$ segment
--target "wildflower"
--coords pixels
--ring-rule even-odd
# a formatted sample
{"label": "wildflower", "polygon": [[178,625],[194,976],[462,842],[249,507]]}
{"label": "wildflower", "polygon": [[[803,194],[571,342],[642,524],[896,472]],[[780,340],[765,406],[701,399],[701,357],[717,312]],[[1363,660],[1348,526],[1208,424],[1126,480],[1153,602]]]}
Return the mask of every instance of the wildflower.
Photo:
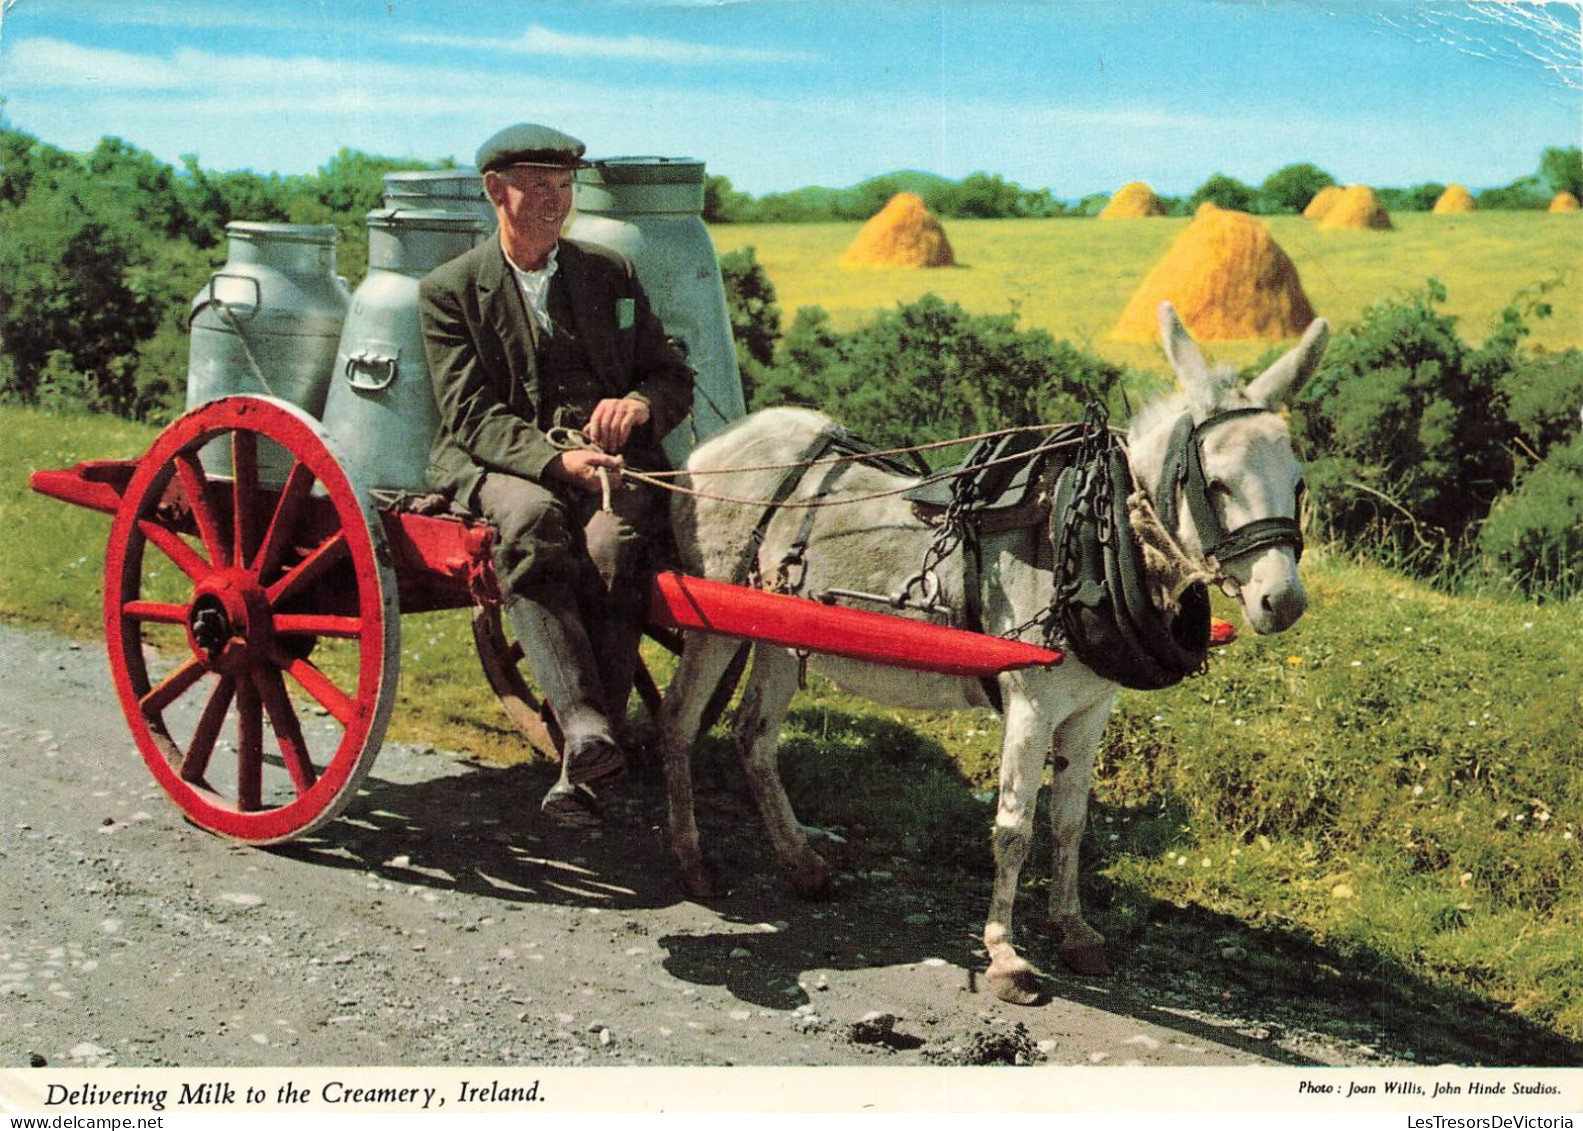
{"label": "wildflower", "polygon": [[1302,657],[1297,655],[1292,655],[1287,658],[1287,664],[1293,666],[1300,666],[1304,663]]}

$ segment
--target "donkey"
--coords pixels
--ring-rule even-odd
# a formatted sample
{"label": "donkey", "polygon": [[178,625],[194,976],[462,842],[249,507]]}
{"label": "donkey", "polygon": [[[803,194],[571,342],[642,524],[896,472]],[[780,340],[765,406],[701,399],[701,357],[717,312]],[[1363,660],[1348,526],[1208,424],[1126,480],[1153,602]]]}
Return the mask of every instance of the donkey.
{"label": "donkey", "polygon": [[[1159,311],[1164,349],[1182,389],[1142,409],[1129,430],[1126,451],[1138,492],[1151,501],[1187,569],[1239,598],[1245,620],[1257,634],[1281,632],[1302,616],[1307,598],[1299,576],[1301,475],[1280,410],[1319,364],[1329,335],[1327,323],[1316,319],[1296,346],[1245,387],[1229,370],[1212,370],[1168,302]],[[678,494],[671,513],[677,546],[686,573],[740,584],[752,574],[769,579],[795,540],[807,547],[798,564],[804,593],[836,589],[896,593],[915,581],[935,534],[895,490],[910,483],[905,475],[868,462],[845,465],[837,482],[810,471],[784,501],[852,499],[851,504],[802,509],[775,506],[789,465],[805,458],[813,437],[834,423],[810,409],[774,408],[750,415],[696,449],[687,465],[694,495]],[[1047,923],[1059,932],[1059,957],[1071,969],[1092,976],[1110,971],[1104,937],[1084,920],[1076,874],[1095,752],[1120,687],[1069,653],[1060,666],[1009,672],[997,678],[1005,724],[993,842],[996,876],[985,926],[989,984],[1003,1000],[1026,1004],[1038,1000],[1039,972],[1016,952],[1012,939],[1013,905],[1020,872],[1029,850],[1036,799],[1047,757],[1054,766],[1053,858]],[[786,649],[759,644],[736,716],[734,739],[775,854],[798,894],[816,898],[828,889],[829,867],[810,846],[777,773],[779,727],[799,682],[799,657]],[[1037,521],[1021,528],[981,533],[976,570],[957,551],[937,564],[937,605],[951,610],[946,622],[964,627],[973,608],[984,632],[1006,635],[1051,608],[1057,583],[1051,526]],[[671,846],[687,890],[698,899],[724,894],[702,851],[694,813],[690,757],[707,704],[740,645],[736,640],[690,633],[660,715]],[[992,692],[978,681],[814,655],[811,664],[847,691],[893,705],[939,710],[990,706]],[[1183,488],[1195,466],[1197,493]]]}

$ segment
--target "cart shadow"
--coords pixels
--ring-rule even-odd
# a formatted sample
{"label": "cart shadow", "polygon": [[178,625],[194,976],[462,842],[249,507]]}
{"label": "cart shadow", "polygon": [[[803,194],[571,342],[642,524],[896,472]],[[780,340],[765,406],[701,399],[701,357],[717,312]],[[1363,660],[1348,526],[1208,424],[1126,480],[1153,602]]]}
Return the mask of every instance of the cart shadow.
{"label": "cart shadow", "polygon": [[[1374,952],[1344,954],[1297,931],[1255,926],[1195,906],[1175,907],[1092,875],[1084,893],[1097,925],[1112,935],[1116,973],[1107,979],[1064,974],[1054,939],[1039,926],[1040,892],[1024,890],[1019,949],[1047,973],[1045,1002],[1057,998],[1290,1065],[1323,1064],[1326,1041],[1371,1045],[1383,1059],[1425,1064],[1583,1066],[1583,1047],[1472,994],[1426,982],[1388,957]],[[908,830],[886,829],[867,844],[819,843],[836,876],[829,899],[813,903],[794,896],[758,830],[758,816],[743,784],[717,779],[699,791],[699,820],[730,893],[704,905],[723,923],[719,929],[659,936],[665,971],[682,982],[721,987],[745,1004],[787,1012],[818,1001],[817,971],[869,971],[890,967],[948,967],[961,975],[960,989],[1015,1018],[1022,1007],[1000,1006],[974,972],[983,969],[982,930],[990,883],[987,836],[984,861],[963,867],[894,855],[887,850],[909,836]],[[538,814],[538,801],[556,778],[556,768],[542,764],[495,768],[448,761],[441,775],[406,781],[372,778],[348,814],[318,832],[270,850],[318,866],[352,869],[400,886],[421,886],[523,904],[619,910],[655,909],[687,904],[665,840],[665,798],[657,767],[643,767],[609,791],[603,829],[559,830]],[[1150,907],[1144,921],[1119,919],[1107,909],[1124,903]],[[945,751],[921,750],[914,736],[912,758],[946,761]],[[1239,957],[1227,957],[1225,939],[1234,934]]]}

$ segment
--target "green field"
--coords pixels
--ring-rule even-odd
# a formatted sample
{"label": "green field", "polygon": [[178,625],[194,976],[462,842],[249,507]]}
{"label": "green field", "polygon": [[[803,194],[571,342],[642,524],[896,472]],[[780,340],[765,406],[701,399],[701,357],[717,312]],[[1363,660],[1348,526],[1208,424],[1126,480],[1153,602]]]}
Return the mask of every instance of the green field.
{"label": "green field", "polygon": [[[838,261],[860,224],[716,225],[709,232],[721,254],[751,246],[775,286],[786,326],[800,307],[821,305],[839,330],[849,330],[879,311],[932,292],[979,315],[1019,310],[1023,329],[1038,327],[1118,363],[1144,369],[1164,368],[1157,344],[1114,341],[1109,333],[1137,286],[1190,221],[1177,218],[1102,221],[1075,219],[950,221],[946,226],[959,266],[933,270],[844,268]],[[1393,218],[1397,229],[1389,232],[1324,230],[1299,217],[1266,217],[1272,235],[1293,261],[1314,310],[1339,327],[1356,320],[1371,303],[1421,289],[1428,277],[1440,278],[1450,293],[1444,311],[1460,318],[1463,335],[1477,342],[1495,313],[1526,289],[1557,278],[1564,284],[1547,295],[1555,315],[1534,324],[1533,345],[1549,350],[1583,346],[1583,217],[1574,214],[1493,212],[1454,215],[1404,214]],[[1205,344],[1214,358],[1241,366],[1261,356],[1269,342]]]}
{"label": "green field", "polygon": [[[1583,907],[1583,752],[1575,722],[1583,713],[1583,605],[1444,594],[1315,546],[1303,562],[1313,601],[1305,620],[1281,638],[1246,638],[1221,651],[1206,674],[1163,693],[1129,693],[1101,751],[1085,889],[1096,922],[1129,961],[1177,962],[1255,999],[1294,994],[1335,1030],[1437,1058],[1508,1064],[1583,1063],[1583,972],[1577,961]],[[782,760],[800,817],[813,826],[862,831],[845,851],[847,868],[946,869],[988,890],[990,824],[1000,724],[992,713],[911,713],[870,706],[816,683],[793,703]],[[1018,221],[952,224],[962,268],[926,273],[846,272],[834,264],[854,226],[717,228],[721,251],[753,244],[787,311],[818,302],[844,324],[930,289],[981,313],[1020,307],[1026,321],[1125,362],[1157,368],[1152,348],[1108,343],[1103,332],[1183,222]],[[1583,228],[1576,216],[1401,217],[1397,233],[1322,233],[1293,218],[1271,224],[1298,265],[1315,307],[1344,325],[1366,304],[1440,277],[1470,335],[1519,290],[1573,268]],[[107,518],[33,495],[24,484],[30,469],[139,454],[155,430],[121,422],[0,407],[0,521],[13,536],[0,540],[0,618],[96,638]],[[502,762],[527,756],[484,683],[461,612],[405,618],[401,686],[391,735]],[[1533,342],[1551,349],[1583,345],[1577,278],[1550,293],[1557,316],[1537,324]],[[711,789],[746,790],[722,739],[711,739],[700,757]],[[1025,876],[1024,922],[1035,921],[1047,856],[1036,853]],[[1211,348],[1225,361],[1251,360],[1263,343]],[[649,653],[663,686],[669,660]]]}

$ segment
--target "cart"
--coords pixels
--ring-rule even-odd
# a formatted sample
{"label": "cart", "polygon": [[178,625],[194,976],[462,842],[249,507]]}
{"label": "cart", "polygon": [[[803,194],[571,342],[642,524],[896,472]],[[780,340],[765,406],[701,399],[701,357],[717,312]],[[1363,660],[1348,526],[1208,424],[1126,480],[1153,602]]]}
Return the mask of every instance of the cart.
{"label": "cart", "polygon": [[[137,747],[160,787],[194,824],[235,841],[270,845],[310,833],[343,812],[372,766],[396,701],[402,614],[471,607],[475,645],[487,679],[511,719],[546,757],[559,758],[559,734],[522,670],[522,653],[504,633],[491,553],[494,528],[451,513],[427,514],[361,489],[346,469],[322,423],[300,408],[272,397],[234,394],[195,407],[166,428],[141,458],[36,471],[29,485],[45,495],[111,515],[104,584],[104,629],[116,692]],[[723,633],[749,640],[967,676],[1059,663],[1059,651],[904,618],[672,574],[661,574],[650,595],[649,632],[679,650],[682,630]],[[656,715],[661,695],[645,670],[637,681],[640,695]]]}

